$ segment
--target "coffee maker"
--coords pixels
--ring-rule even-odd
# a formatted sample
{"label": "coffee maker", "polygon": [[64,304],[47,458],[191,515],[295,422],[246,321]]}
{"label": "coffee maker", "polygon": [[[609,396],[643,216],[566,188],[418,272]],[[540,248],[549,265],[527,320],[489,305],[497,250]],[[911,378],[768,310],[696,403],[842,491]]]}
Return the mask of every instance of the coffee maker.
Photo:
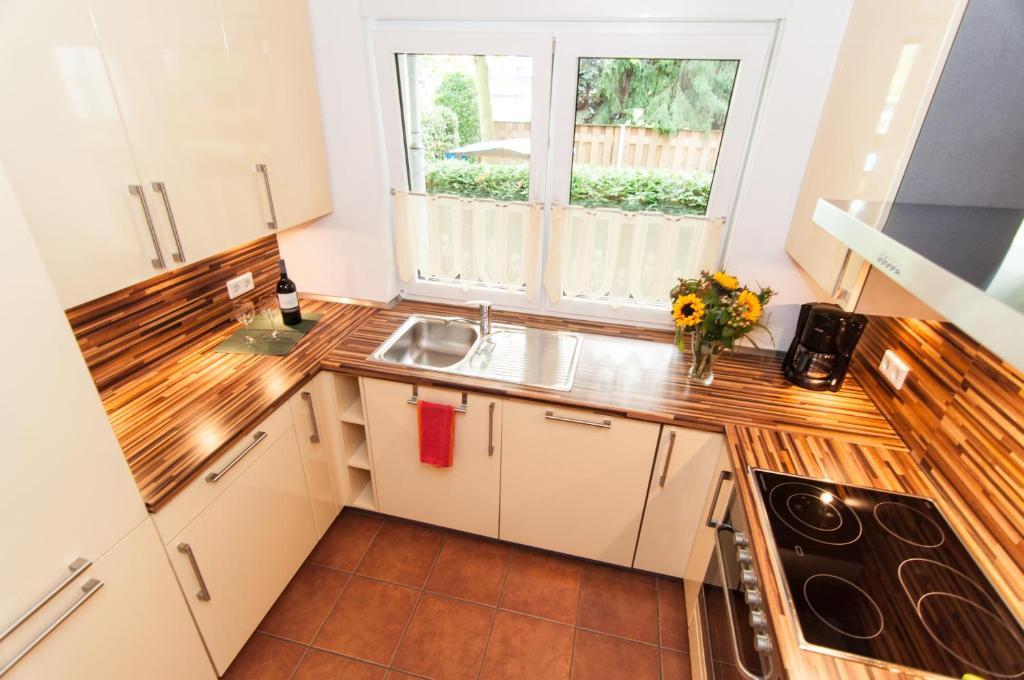
{"label": "coffee maker", "polygon": [[783,363],[783,373],[790,382],[805,389],[838,391],[842,385],[854,350],[868,321],[864,315],[847,312],[835,304],[807,303],[801,306],[797,330]]}

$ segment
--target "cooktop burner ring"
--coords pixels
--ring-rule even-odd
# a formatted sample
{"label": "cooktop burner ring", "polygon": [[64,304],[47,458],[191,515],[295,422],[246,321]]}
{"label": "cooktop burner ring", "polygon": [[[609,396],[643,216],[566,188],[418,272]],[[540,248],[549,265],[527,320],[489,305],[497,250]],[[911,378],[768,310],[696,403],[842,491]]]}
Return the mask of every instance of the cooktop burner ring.
{"label": "cooktop burner ring", "polygon": [[[881,609],[871,596],[865,591],[854,583],[842,577],[831,574],[822,573],[813,575],[805,580],[802,590],[805,601],[815,615],[828,627],[845,636],[863,640],[868,640],[877,637],[883,632],[885,625],[884,617]],[[841,583],[860,593],[873,612],[877,619],[877,630],[868,630],[869,634],[859,634],[844,630],[830,621],[814,606],[814,600],[808,590],[809,585],[816,579],[830,579]]]}
{"label": "cooktop burner ring", "polygon": [[[863,535],[863,526],[857,514],[840,499],[834,497],[832,492],[817,486],[802,482],[788,482],[775,486],[769,494],[767,506],[789,529],[806,538],[827,545],[840,546],[855,543]],[[828,498],[832,500],[819,502],[828,504],[841,519],[837,526],[828,528],[817,527],[798,516],[792,509],[791,499],[797,496],[804,496],[818,500]],[[840,531],[846,523],[843,515],[852,519],[849,532],[855,530],[853,537],[846,540],[830,535],[834,532]],[[784,496],[785,502],[780,504],[787,512],[781,512],[777,504]],[[815,532],[820,535],[813,535],[807,531]],[[802,530],[797,524],[805,526]],[[791,517],[795,522],[788,521]]]}
{"label": "cooktop burner ring", "polygon": [[[877,523],[888,533],[898,539],[911,545],[924,548],[937,548],[945,542],[945,534],[940,526],[931,518],[919,510],[909,505],[890,501],[884,501],[875,505],[872,511]],[[937,534],[937,541],[926,542],[914,540],[890,527],[886,520],[879,514],[879,508],[884,507],[889,508],[897,508],[901,511],[908,511],[914,514],[915,518],[923,519]]]}
{"label": "cooktop burner ring", "polygon": [[[993,621],[1009,634],[1010,638],[1016,643],[1021,652],[1024,652],[1024,639],[1004,620],[992,612],[986,609],[976,602],[960,595],[939,591],[927,592],[919,598],[915,604],[915,610],[921,623],[931,638],[948,653],[963,663],[969,668],[978,670],[988,675],[1001,678],[1019,678],[1024,676],[1024,665],[1012,672],[1005,672],[998,670],[994,670],[981,663],[965,658],[950,646],[938,632],[934,631],[927,618],[922,611],[922,604],[929,598],[949,598],[967,605],[975,609],[988,620]],[[975,617],[976,624],[979,619]]]}

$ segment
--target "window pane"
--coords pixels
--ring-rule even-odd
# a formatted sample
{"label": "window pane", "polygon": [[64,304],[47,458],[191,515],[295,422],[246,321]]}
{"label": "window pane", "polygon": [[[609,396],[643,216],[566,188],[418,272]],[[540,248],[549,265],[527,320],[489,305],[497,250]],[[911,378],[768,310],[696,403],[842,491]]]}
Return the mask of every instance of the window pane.
{"label": "window pane", "polygon": [[735,81],[738,62],[731,60],[600,58],[580,58],[578,64],[573,164],[571,177],[570,204],[594,207],[611,207],[631,211],[655,211],[668,214],[705,215],[719,149]]}
{"label": "window pane", "polygon": [[399,54],[399,59],[406,151],[411,191],[521,201],[529,200],[530,178],[529,166],[532,99],[532,58],[515,56],[416,54]]}

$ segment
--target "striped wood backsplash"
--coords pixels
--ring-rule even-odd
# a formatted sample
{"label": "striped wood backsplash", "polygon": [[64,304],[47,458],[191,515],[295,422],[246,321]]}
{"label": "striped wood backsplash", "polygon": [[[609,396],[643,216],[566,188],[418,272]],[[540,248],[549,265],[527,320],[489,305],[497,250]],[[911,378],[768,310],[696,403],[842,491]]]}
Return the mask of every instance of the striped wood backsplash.
{"label": "striped wood backsplash", "polygon": [[[956,490],[1010,554],[1015,563],[1024,571],[1024,374],[1002,361],[952,325],[927,321],[876,317],[871,320],[859,346],[853,372],[867,392],[940,485]],[[896,392],[881,377],[876,368],[885,350],[892,349],[911,366],[904,389]]]}
{"label": "striped wood backsplash", "polygon": [[254,300],[261,294],[273,292],[277,277],[278,246],[276,235],[269,235],[236,248],[156,276],[137,284],[69,309],[66,313],[101,396],[139,373],[160,366],[184,347],[232,322],[232,302],[228,297],[225,285],[228,279],[249,271],[253,272],[256,288],[244,298]]}

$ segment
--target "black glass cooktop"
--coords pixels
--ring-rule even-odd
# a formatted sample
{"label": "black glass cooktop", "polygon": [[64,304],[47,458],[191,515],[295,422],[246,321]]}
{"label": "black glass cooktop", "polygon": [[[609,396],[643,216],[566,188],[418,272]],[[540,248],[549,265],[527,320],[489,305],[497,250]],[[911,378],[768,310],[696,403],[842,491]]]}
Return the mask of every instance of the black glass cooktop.
{"label": "black glass cooktop", "polygon": [[770,530],[804,641],[811,645],[958,678],[967,672],[990,678],[1024,678],[1024,631],[979,568],[937,508],[927,499],[764,471],[754,470],[762,509],[769,520]]}

